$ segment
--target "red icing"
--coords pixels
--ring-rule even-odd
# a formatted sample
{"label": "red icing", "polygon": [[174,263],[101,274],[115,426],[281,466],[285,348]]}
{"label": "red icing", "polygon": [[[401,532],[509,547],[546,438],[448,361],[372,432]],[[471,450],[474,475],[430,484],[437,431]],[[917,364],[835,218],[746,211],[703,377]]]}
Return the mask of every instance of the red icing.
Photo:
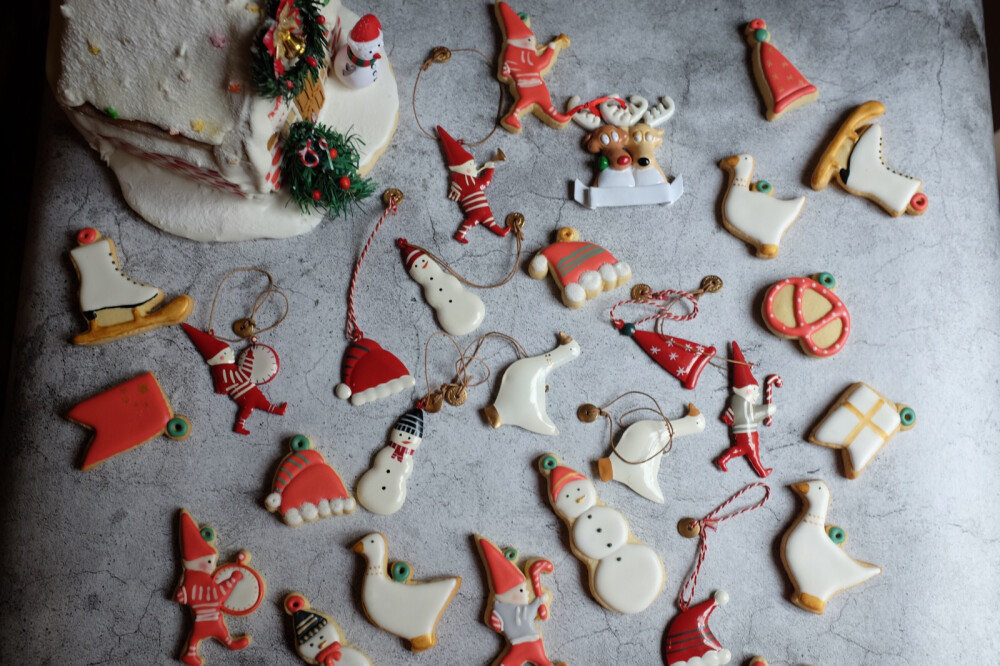
{"label": "red icing", "polygon": [[583,273],[591,270],[596,271],[605,264],[614,264],[618,261],[610,252],[599,246],[591,243],[576,241],[554,243],[540,252],[545,256],[557,277],[561,285],[566,286],[578,282]]}
{"label": "red icing", "polygon": [[331,467],[319,456],[320,462],[312,465],[298,473],[294,478],[294,482],[282,494],[280,513],[284,516],[290,509],[297,509],[306,503],[318,504],[322,500],[346,499],[350,496],[337,472]]}
{"label": "red icing", "polygon": [[802,97],[816,93],[817,89],[784,57],[782,53],[769,43],[760,43],[760,63],[764,78],[774,101],[774,113],[779,114],[790,105]]}
{"label": "red icing", "polygon": [[67,414],[67,418],[95,430],[95,435],[88,448],[81,466],[83,470],[89,470],[107,459],[136,447],[160,435],[174,414],[153,372],[147,372],[78,404]]}
{"label": "red icing", "polygon": [[668,372],[679,380],[687,390],[694,389],[704,368],[717,352],[714,346],[706,347],[683,339],[662,335],[653,331],[642,331],[636,330],[632,336],[636,343],[646,351],[649,356]]}
{"label": "red icing", "polygon": [[[770,287],[765,297],[764,315],[769,326],[780,334],[799,339],[812,355],[824,357],[838,353],[845,345],[850,333],[850,315],[845,305],[833,292],[809,277],[796,277],[783,280]],[[833,308],[826,314],[815,322],[805,322],[802,310],[802,300],[805,291],[814,291],[829,302]],[[788,287],[794,288],[793,303],[793,313],[796,324],[788,327],[775,316],[773,300],[780,290]],[[834,344],[826,348],[819,347],[811,338],[815,333],[836,319],[841,319],[843,326],[840,336]]]}
{"label": "red icing", "polygon": [[698,658],[723,649],[721,643],[716,639],[709,626],[709,618],[718,605],[715,599],[709,599],[684,610],[672,620],[667,629],[667,639],[664,657],[668,666]]}
{"label": "red icing", "polygon": [[100,234],[94,227],[88,227],[80,230],[77,235],[77,242],[81,245],[88,245],[99,239]]}

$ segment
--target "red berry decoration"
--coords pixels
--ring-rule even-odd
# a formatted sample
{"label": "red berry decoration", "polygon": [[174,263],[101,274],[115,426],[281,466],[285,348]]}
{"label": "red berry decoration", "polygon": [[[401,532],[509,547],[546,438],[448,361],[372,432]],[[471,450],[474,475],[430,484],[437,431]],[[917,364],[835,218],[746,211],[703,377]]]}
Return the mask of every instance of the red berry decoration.
{"label": "red berry decoration", "polygon": [[307,64],[311,67],[316,67],[317,65],[317,61],[314,57],[310,56],[309,55],[306,59]]}
{"label": "red berry decoration", "polygon": [[294,82],[290,80],[286,81],[286,88],[288,88],[290,90],[294,88]]}
{"label": "red berry decoration", "polygon": [[317,18],[317,22],[321,25],[325,25],[326,19],[326,17],[320,14]]}
{"label": "red berry decoration", "polygon": [[339,179],[338,183],[342,189],[349,189],[351,186],[351,182],[350,177],[344,176]]}
{"label": "red berry decoration", "polygon": [[338,153],[336,149],[337,148],[330,148],[329,153],[330,159],[335,159],[338,157]]}
{"label": "red berry decoration", "polygon": [[316,189],[318,190],[313,190],[312,195],[312,196],[315,201],[319,201],[321,198],[321,194],[320,190]]}

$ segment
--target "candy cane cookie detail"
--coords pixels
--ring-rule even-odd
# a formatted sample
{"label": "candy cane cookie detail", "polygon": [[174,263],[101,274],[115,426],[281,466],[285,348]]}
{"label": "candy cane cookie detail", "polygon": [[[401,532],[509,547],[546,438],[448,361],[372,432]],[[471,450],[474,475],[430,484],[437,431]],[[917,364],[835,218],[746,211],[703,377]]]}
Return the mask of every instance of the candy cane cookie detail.
{"label": "candy cane cookie detail", "polygon": [[824,272],[811,277],[799,277],[787,278],[771,286],[765,296],[762,307],[762,316],[769,330],[779,337],[798,340],[804,352],[815,357],[827,357],[836,354],[844,347],[850,334],[851,326],[850,315],[844,303],[833,293],[837,283],[832,274]]}

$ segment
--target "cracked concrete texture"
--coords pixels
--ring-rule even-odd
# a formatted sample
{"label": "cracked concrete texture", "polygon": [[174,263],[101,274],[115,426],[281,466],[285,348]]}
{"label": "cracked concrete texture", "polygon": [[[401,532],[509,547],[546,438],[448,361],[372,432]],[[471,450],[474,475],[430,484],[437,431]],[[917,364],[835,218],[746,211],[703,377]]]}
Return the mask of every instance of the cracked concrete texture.
{"label": "cracked concrete texture", "polygon": [[[658,157],[668,175],[683,174],[687,193],[671,207],[587,211],[565,199],[572,178],[590,179],[592,158],[579,148],[580,128],[554,131],[527,117],[519,137],[500,131],[473,152],[481,163],[500,147],[508,156],[488,194],[498,219],[517,209],[527,216],[524,262],[510,285],[480,294],[487,306],[486,330],[510,332],[533,354],[550,350],[560,329],[580,340],[583,356],[552,374],[547,408],[562,433],[550,439],[510,427],[491,431],[478,416],[492,389],[473,388],[467,405],[430,416],[405,506],[390,518],[363,511],[291,530],[262,506],[289,435],[308,433],[350,486],[361,476],[414,393],[355,409],[336,398],[350,264],[380,211],[374,199],[349,220],[328,221],[310,235],[288,240],[205,245],[163,235],[126,208],[112,175],[52,106],[43,124],[36,216],[29,241],[3,453],[0,660],[39,663],[174,663],[189,625],[188,612],[170,600],[179,572],[175,524],[180,506],[217,529],[224,559],[246,547],[268,582],[268,600],[256,614],[228,622],[234,633],[253,633],[254,645],[236,655],[213,643],[202,646],[209,663],[296,664],[280,602],[287,591],[300,590],[378,664],[489,663],[503,644],[483,622],[486,583],[470,535],[476,533],[554,562],[552,617],[541,625],[550,657],[572,663],[659,664],[664,628],[675,613],[674,598],[697,552],[673,527],[682,516],[702,516],[756,477],[742,460],[723,475],[710,462],[727,444],[727,428],[716,419],[728,396],[726,371],[709,366],[695,391],[686,391],[608,324],[607,311],[628,289],[603,295],[577,312],[563,308],[550,284],[529,280],[523,265],[560,225],[572,225],[631,264],[637,281],[659,288],[693,288],[709,272],[723,276],[725,289],[704,298],[696,321],[668,326],[668,332],[721,348],[736,338],[762,374],[782,374],[775,425],[761,434],[765,463],[775,467],[768,507],[725,524],[712,538],[697,597],[724,587],[733,601],[714,615],[711,628],[739,663],[760,652],[776,664],[910,665],[938,662],[988,663],[1000,650],[1000,639],[980,609],[1000,606],[994,483],[997,467],[997,214],[981,7],[967,2],[757,4],[749,14],[734,4],[626,5],[556,2],[522,5],[542,41],[564,31],[573,41],[547,77],[557,106],[572,94],[671,94],[679,106]],[[488,283],[509,271],[514,245],[477,228],[464,248],[449,240],[459,222],[438,148],[417,129],[407,102],[417,70],[432,46],[476,47],[493,57],[498,37],[488,3],[467,3],[444,19],[435,2],[373,3],[366,6],[381,18],[404,104],[396,137],[372,177],[407,194],[399,216],[388,220],[361,273],[357,296],[361,328],[400,357],[423,387],[425,342],[436,324],[391,241],[398,235],[431,249],[473,280]],[[176,326],[93,349],[67,343],[84,325],[76,304],[76,279],[67,254],[82,226],[95,226],[116,241],[127,274],[197,300],[190,323],[206,328],[214,287],[229,269],[250,264],[268,268],[293,301],[287,322],[261,339],[281,353],[281,374],[264,391],[291,406],[286,417],[253,415],[248,438],[231,432],[235,407],[213,392],[207,368]],[[653,505],[619,484],[598,484],[601,500],[624,511],[635,534],[659,551],[667,567],[667,588],[650,609],[634,617],[605,612],[589,595],[584,567],[569,553],[566,529],[549,508],[535,463],[548,450],[587,474],[607,449],[605,426],[578,422],[574,410],[583,401],[601,404],[632,388],[651,392],[673,417],[691,400],[710,417],[705,434],[679,440],[660,471],[667,504]],[[847,529],[850,554],[883,567],[883,575],[832,600],[824,617],[792,606],[778,544],[800,508],[786,484],[818,476],[833,490],[829,521]],[[439,626],[439,647],[415,656],[364,619],[358,600],[362,562],[346,548],[373,529],[387,534],[390,558],[412,562],[417,579],[457,573],[465,582]],[[883,100],[886,162],[923,180],[932,205],[922,218],[896,218],[833,185],[817,193],[806,186],[816,157],[849,110],[869,99]],[[59,417],[76,402],[146,370],[155,370],[175,410],[191,418],[195,433],[182,444],[160,438],[84,474],[75,468],[89,433]],[[757,313],[765,288],[782,277],[832,271],[855,326],[845,351],[830,359],[812,359],[766,330]],[[896,437],[855,482],[843,477],[838,454],[803,441],[812,425],[846,386],[860,380],[918,412],[917,428]],[[717,209],[725,178],[718,160],[738,152],[750,152],[781,198],[807,194],[809,200],[774,261],[761,261],[722,228]],[[460,54],[421,77],[420,121],[475,140],[487,134],[496,92],[476,55]],[[770,124],[764,120],[741,28],[756,15],[766,19],[775,44],[820,90],[819,100]],[[219,305],[218,328],[245,312],[259,285],[234,281]],[[431,382],[442,382],[454,359],[449,345],[438,339],[431,345]],[[484,352],[495,377],[514,356],[509,346],[491,341]]]}

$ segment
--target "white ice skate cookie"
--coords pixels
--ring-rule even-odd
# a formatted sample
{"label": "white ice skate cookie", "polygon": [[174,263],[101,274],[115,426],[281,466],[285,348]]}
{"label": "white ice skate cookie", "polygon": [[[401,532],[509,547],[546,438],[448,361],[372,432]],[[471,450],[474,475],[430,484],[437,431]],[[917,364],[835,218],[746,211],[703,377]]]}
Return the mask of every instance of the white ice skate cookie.
{"label": "white ice skate cookie", "polygon": [[852,559],[842,548],[846,538],[846,531],[839,527],[827,525],[825,521],[831,497],[829,488],[825,482],[819,479],[792,484],[791,488],[803,498],[804,504],[802,511],[792,526],[783,537],[781,547],[782,561],[794,587],[791,601],[802,609],[818,614],[823,614],[827,603],[833,596],[864,582],[882,572],[878,566]]}
{"label": "white ice skate cookie", "polygon": [[754,158],[748,154],[733,156],[722,160],[719,166],[729,173],[729,185],[723,198],[722,211],[723,224],[730,233],[755,247],[757,258],[776,258],[780,242],[785,233],[800,215],[806,200],[805,195],[792,199],[775,199],[773,187],[766,181],[751,182],[755,163]]}
{"label": "white ice skate cookie", "polygon": [[569,527],[571,549],[575,557],[588,566],[591,593],[601,605],[613,611],[624,613],[638,613],[650,606],[665,586],[665,573],[662,561],[655,551],[632,534],[624,514],[599,502],[594,484],[582,474],[562,465],[554,454],[546,454],[539,461],[539,470],[548,480],[550,504],[555,512]]}
{"label": "white ice skate cookie", "polygon": [[855,480],[880,451],[899,431],[911,429],[915,425],[916,415],[912,408],[894,403],[865,383],[857,382],[844,391],[809,435],[808,441],[824,447],[839,449],[843,452],[844,473]]}
{"label": "white ice skate cookie", "polygon": [[371,533],[361,539],[352,547],[353,551],[364,556],[368,560],[361,591],[361,603],[366,616],[372,624],[407,641],[412,652],[419,652],[433,647],[437,644],[436,628],[444,612],[458,591],[462,579],[456,576],[418,582],[412,580],[412,568],[407,562],[394,562],[390,571],[388,566],[387,543],[385,536],[380,533]]}
{"label": "white ice skate cookie", "polygon": [[164,292],[156,287],[135,281],[120,269],[115,242],[102,236],[96,229],[87,227],[77,233],[78,246],[69,252],[80,281],[80,307],[89,323],[89,331],[74,336],[73,343],[79,345],[99,345],[184,321],[192,311],[195,301],[188,295],[180,295],[158,310],[153,311],[164,299]]}
{"label": "white ice skate cookie", "polygon": [[551,371],[578,358],[581,351],[579,343],[564,333],[558,333],[559,346],[544,355],[520,359],[511,364],[504,372],[495,401],[483,410],[488,421],[495,429],[505,424],[516,425],[533,432],[546,435],[558,435],[558,429],[546,413],[546,380]]}
{"label": "white ice skate cookie", "polygon": [[843,188],[851,193],[874,201],[894,217],[907,213],[913,215],[922,215],[929,207],[929,199],[922,191],[922,183],[918,179],[895,172],[885,165],[882,150],[882,130],[880,125],[871,121],[885,113],[885,106],[877,101],[869,101],[856,108],[840,128],[834,138],[823,153],[812,175],[811,184],[814,190],[823,190],[834,176]]}

